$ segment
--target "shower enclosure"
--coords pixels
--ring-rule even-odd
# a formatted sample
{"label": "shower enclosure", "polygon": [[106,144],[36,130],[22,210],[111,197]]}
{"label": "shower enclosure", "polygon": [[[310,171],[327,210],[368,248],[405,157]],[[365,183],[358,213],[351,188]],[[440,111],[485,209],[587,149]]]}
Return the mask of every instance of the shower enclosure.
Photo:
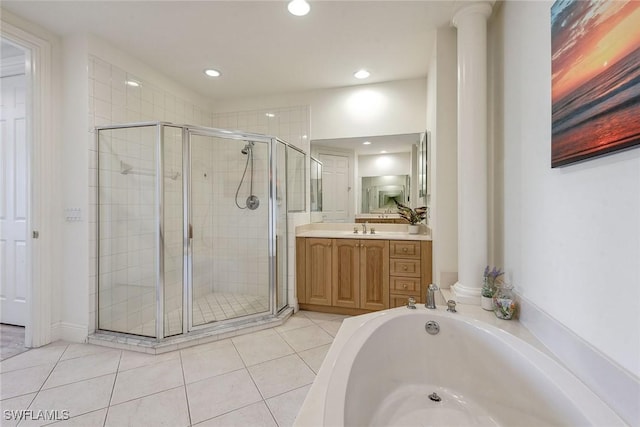
{"label": "shower enclosure", "polygon": [[161,339],[202,329],[237,326],[275,316],[287,307],[286,196],[286,142],[262,135],[191,126],[155,122],[97,127],[98,165],[98,254],[97,329]]}

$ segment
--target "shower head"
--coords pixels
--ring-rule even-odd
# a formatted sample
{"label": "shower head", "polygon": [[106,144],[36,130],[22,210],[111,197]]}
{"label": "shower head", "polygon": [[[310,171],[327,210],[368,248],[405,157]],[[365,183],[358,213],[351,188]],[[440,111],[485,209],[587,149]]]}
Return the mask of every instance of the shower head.
{"label": "shower head", "polygon": [[254,144],[254,142],[250,141],[243,147],[243,148],[241,151],[242,154],[246,155],[251,151]]}

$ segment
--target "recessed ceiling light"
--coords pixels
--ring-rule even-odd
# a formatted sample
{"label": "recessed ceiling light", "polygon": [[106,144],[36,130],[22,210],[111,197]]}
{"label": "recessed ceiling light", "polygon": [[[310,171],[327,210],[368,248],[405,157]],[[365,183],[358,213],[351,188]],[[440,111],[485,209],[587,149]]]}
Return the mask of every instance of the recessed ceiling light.
{"label": "recessed ceiling light", "polygon": [[307,139],[309,137],[306,135],[302,135],[303,140],[304,139]]}
{"label": "recessed ceiling light", "polygon": [[266,113],[265,116],[266,116],[270,118],[276,117],[275,116],[275,114],[273,113]]}
{"label": "recessed ceiling light", "polygon": [[140,83],[136,81],[131,80],[127,80],[126,83],[128,86],[135,87],[139,87],[140,85]]}
{"label": "recessed ceiling light", "polygon": [[362,69],[354,73],[354,77],[355,77],[358,79],[365,79],[369,77],[371,73],[364,69]]}
{"label": "recessed ceiling light", "polygon": [[380,151],[381,154],[384,154],[388,152],[385,150]]}
{"label": "recessed ceiling light", "polygon": [[218,77],[221,75],[220,71],[219,71],[215,69],[208,69],[204,70],[204,72],[207,76],[212,77]]}
{"label": "recessed ceiling light", "polygon": [[365,141],[361,144],[365,145],[369,145],[372,143],[369,141]]}
{"label": "recessed ceiling light", "polygon": [[296,16],[303,16],[309,13],[310,9],[309,3],[305,0],[293,0],[288,3],[288,9],[290,13]]}

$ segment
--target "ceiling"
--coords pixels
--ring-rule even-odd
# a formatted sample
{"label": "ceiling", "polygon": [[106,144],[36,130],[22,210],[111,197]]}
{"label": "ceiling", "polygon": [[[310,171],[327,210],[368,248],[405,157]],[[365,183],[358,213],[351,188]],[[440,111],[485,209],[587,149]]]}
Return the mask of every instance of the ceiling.
{"label": "ceiling", "polygon": [[[352,150],[359,155],[379,155],[383,151],[388,153],[411,152],[411,146],[419,143],[420,139],[420,134],[406,134],[377,136],[315,140],[311,140],[311,145],[316,147],[320,146],[345,150]],[[365,140],[372,144],[364,145]]]}
{"label": "ceiling", "polygon": [[[455,11],[463,1],[328,1],[310,0],[311,12],[302,18],[288,14],[286,1],[106,1],[21,1],[3,0],[2,7],[59,35],[92,33],[158,70],[173,80],[212,100],[280,94],[369,83],[425,77],[433,43],[435,28],[448,25]],[[361,81],[354,78],[353,73],[362,67],[371,71],[371,78]],[[215,79],[204,77],[203,70],[209,66],[222,71],[222,76]]]}

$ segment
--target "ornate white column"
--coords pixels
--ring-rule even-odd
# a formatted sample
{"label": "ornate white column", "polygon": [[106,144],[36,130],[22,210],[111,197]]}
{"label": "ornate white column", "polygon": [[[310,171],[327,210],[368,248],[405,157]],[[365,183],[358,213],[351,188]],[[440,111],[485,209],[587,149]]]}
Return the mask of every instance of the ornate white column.
{"label": "ornate white column", "polygon": [[482,275],[488,259],[487,150],[487,20],[492,10],[492,4],[488,2],[478,2],[462,8],[454,16],[453,23],[457,30],[458,96],[458,147],[458,281],[452,288],[455,294],[455,298],[458,302],[479,304],[482,284]]}

